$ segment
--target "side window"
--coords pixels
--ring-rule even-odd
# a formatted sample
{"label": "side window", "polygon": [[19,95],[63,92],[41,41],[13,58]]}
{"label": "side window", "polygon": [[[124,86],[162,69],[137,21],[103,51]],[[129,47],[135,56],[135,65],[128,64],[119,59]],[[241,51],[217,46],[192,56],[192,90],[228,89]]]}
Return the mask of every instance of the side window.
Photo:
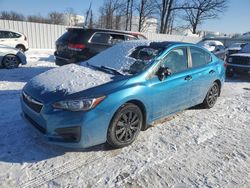
{"label": "side window", "polygon": [[0,36],[0,38],[12,38],[10,36],[10,32],[6,31],[1,31]]}
{"label": "side window", "polygon": [[122,42],[125,40],[125,36],[124,35],[116,34],[110,34],[111,38],[110,40],[110,44],[114,45],[115,44]]}
{"label": "side window", "polygon": [[0,31],[0,38],[4,38],[4,34],[3,31]]}
{"label": "side window", "polygon": [[17,33],[11,32],[9,32],[9,36],[11,36],[8,38],[17,38],[21,37],[21,35]]}
{"label": "side window", "polygon": [[171,70],[172,73],[177,73],[181,72],[185,70],[187,70],[188,66],[187,59],[187,52],[185,47],[180,47],[182,48],[176,48],[169,52],[167,56],[163,59],[162,66],[167,67]]}
{"label": "side window", "polygon": [[203,50],[198,48],[190,47],[190,49],[192,60],[192,66],[193,68],[202,66],[207,64],[211,62],[212,59],[210,54]]}
{"label": "side window", "polygon": [[91,43],[104,44],[109,45],[113,45],[121,42],[125,40],[125,36],[120,34],[106,33],[95,33],[91,40]]}
{"label": "side window", "polygon": [[137,38],[133,36],[127,35],[126,37],[125,35],[125,40],[139,40]]}
{"label": "side window", "polygon": [[109,42],[111,39],[111,38],[110,34],[104,33],[95,33],[91,40],[91,43],[105,44],[109,44]]}

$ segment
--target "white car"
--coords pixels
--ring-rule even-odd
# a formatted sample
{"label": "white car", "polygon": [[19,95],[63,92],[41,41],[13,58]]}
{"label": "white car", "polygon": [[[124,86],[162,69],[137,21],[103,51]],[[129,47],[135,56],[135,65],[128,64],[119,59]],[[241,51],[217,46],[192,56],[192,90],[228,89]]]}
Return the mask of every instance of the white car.
{"label": "white car", "polygon": [[24,53],[18,50],[18,49],[3,45],[0,45],[0,67],[6,68],[9,69],[17,68],[20,64],[25,65],[23,64],[27,64],[26,57]]}
{"label": "white car", "polygon": [[19,32],[10,30],[2,29],[0,29],[0,44],[3,45],[9,46],[13,48],[16,48],[23,52],[28,50],[28,46],[27,37],[23,34]]}
{"label": "white car", "polygon": [[199,44],[197,45],[204,47],[202,48],[206,48],[209,51],[213,53],[218,57],[223,60],[225,59],[226,55],[226,50],[222,42],[214,40],[204,40],[206,41],[202,41],[196,44]]}

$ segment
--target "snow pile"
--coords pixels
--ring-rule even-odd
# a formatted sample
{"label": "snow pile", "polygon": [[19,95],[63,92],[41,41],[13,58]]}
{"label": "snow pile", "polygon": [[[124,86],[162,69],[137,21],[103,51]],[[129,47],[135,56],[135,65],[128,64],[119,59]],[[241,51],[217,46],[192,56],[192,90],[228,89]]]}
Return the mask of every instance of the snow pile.
{"label": "snow pile", "polygon": [[224,46],[222,42],[214,40],[207,40],[205,41],[199,42],[198,45],[203,47],[210,51],[210,52],[215,50],[215,48],[217,45],[221,45]]}
{"label": "snow pile", "polygon": [[71,65],[67,65],[54,69],[50,70],[37,76],[30,80],[28,84],[40,89],[41,90],[41,94],[49,92],[63,91],[65,93],[70,94],[74,93],[94,87],[111,81],[111,77],[113,77],[113,75],[102,72],[88,68],[89,67],[74,65],[76,64],[69,64]]}

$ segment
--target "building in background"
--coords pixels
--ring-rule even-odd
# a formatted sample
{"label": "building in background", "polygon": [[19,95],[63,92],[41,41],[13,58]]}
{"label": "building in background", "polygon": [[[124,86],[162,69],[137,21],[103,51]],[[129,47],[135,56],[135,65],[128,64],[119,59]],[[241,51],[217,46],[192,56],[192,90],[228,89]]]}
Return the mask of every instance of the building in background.
{"label": "building in background", "polygon": [[84,20],[85,22],[84,16],[80,15],[73,14],[67,13],[65,13],[64,16],[64,24],[70,26],[84,26]]}

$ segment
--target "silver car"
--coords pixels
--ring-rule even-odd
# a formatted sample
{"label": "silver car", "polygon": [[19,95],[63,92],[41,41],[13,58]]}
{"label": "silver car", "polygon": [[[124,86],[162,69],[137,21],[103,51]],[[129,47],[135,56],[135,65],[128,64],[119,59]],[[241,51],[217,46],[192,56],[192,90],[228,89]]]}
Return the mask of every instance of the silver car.
{"label": "silver car", "polygon": [[20,64],[24,65],[27,64],[26,58],[25,54],[17,49],[8,46],[2,45],[0,45],[0,67],[6,68],[9,69],[17,68]]}

